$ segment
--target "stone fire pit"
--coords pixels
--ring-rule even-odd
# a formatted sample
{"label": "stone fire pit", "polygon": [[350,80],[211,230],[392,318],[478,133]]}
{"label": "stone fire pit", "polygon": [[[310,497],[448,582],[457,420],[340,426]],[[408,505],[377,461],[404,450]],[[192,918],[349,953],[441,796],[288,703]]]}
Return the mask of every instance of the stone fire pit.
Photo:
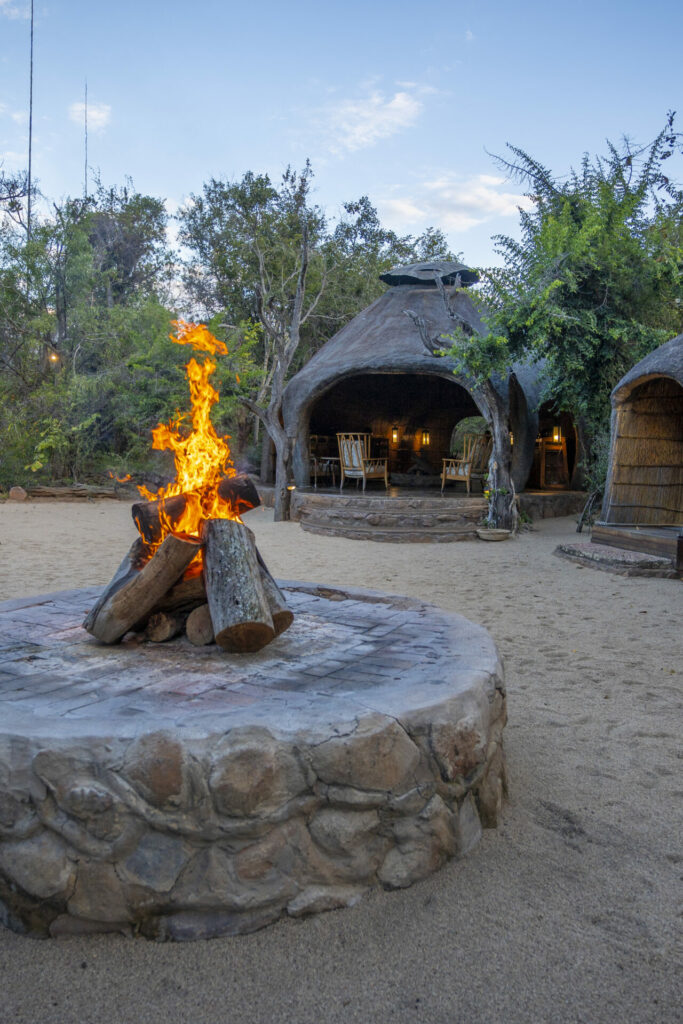
{"label": "stone fire pit", "polygon": [[215,648],[194,648],[184,639],[157,646],[129,637],[117,647],[102,647],[79,626],[98,591],[81,589],[0,604],[0,910],[6,925],[42,936],[112,930],[170,939],[191,939],[256,930],[285,914],[300,915],[352,904],[372,886],[404,887],[434,871],[450,857],[467,853],[480,839],[481,826],[495,826],[502,798],[504,771],[501,737],[505,721],[504,674],[489,633],[465,619],[412,600],[359,590],[340,591],[312,584],[283,583],[287,599],[296,615],[292,627],[259,654],[227,656]]}

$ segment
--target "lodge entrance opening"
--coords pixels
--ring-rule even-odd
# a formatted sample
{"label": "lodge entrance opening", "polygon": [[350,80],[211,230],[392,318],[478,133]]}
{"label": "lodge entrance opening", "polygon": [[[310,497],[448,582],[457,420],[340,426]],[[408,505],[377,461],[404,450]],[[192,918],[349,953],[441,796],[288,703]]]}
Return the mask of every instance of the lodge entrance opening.
{"label": "lodge entrance opening", "polygon": [[337,432],[368,432],[372,438],[372,456],[389,459],[389,473],[399,475],[413,471],[437,476],[441,473],[442,459],[449,457],[451,439],[455,425],[465,417],[480,416],[481,412],[468,391],[454,380],[433,374],[374,373],[345,377],[321,396],[312,408],[309,426],[310,435],[320,454],[326,446],[328,455],[336,454]]}

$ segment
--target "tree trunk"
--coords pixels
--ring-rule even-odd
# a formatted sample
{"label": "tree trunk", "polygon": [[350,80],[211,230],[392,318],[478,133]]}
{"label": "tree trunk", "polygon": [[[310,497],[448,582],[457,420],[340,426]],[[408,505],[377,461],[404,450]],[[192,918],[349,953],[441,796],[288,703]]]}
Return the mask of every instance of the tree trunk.
{"label": "tree trunk", "polygon": [[276,453],[276,467],[274,505],[274,522],[289,521],[291,516],[291,496],[292,492],[289,488],[293,486],[291,467],[292,459],[292,446],[290,440],[281,429],[281,436],[275,441]]}
{"label": "tree trunk", "polygon": [[574,489],[580,490],[586,487],[586,470],[590,466],[592,458],[593,439],[586,420],[582,417],[576,417],[576,429],[577,447],[574,466],[570,486]]}
{"label": "tree trunk", "polygon": [[262,444],[260,470],[260,478],[262,483],[268,485],[273,483],[273,470],[272,466],[274,446],[268,433],[264,430]]}
{"label": "tree trunk", "polygon": [[508,410],[507,405],[491,383],[487,382],[482,389],[490,411],[490,422],[493,443],[489,466],[489,473],[486,488],[490,493],[487,520],[488,526],[516,531],[518,518],[515,497],[515,490],[511,475],[511,466],[512,456]]}

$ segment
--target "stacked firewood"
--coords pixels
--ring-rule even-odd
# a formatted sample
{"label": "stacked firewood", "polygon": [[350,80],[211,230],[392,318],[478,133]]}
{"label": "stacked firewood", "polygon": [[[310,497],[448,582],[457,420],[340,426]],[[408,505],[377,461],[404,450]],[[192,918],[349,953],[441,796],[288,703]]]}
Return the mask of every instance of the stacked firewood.
{"label": "stacked firewood", "polygon": [[[209,519],[204,522],[200,540],[183,538],[169,533],[159,545],[162,534],[162,518],[175,522],[180,518],[187,499],[182,494],[163,502],[140,502],[131,510],[141,536],[133,544],[110,583],[85,619],[84,627],[102,643],[117,643],[129,631],[143,632],[150,641],[161,642],[171,639],[184,631],[194,645],[206,645],[215,642],[224,650],[245,653],[259,650],[291,625],[293,616],[282,593],[267,568],[256,547],[253,534],[239,519]],[[221,481],[218,492],[239,513],[260,504],[257,492],[247,477],[234,476]],[[199,573],[184,575],[201,547],[203,567]],[[158,545],[149,559],[148,551]]]}

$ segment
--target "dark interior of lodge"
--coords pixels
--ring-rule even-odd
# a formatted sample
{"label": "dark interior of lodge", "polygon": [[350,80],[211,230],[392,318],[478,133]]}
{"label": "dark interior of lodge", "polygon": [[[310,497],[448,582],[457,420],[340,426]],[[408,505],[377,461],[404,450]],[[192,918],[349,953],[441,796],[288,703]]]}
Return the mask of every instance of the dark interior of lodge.
{"label": "dark interior of lodge", "polygon": [[347,377],[327,391],[313,408],[310,421],[310,434],[317,439],[317,455],[338,456],[336,435],[340,432],[357,432],[371,434],[371,456],[378,458],[388,458],[390,474],[405,473],[417,462],[435,475],[441,473],[441,459],[449,456],[452,430],[456,423],[465,417],[480,415],[478,408],[467,391],[456,383],[435,375],[371,374]]}
{"label": "dark interior of lodge", "polygon": [[[370,435],[370,454],[372,458],[388,459],[389,473],[395,483],[407,483],[406,474],[415,474],[415,484],[438,486],[443,460],[455,455],[454,432],[457,424],[465,418],[482,416],[470,392],[453,380],[433,374],[373,373],[346,377],[327,390],[312,408],[309,425],[312,458],[317,460],[319,475],[316,486],[329,487],[332,481],[328,479],[326,459],[338,457],[337,433],[354,432]],[[576,460],[576,435],[571,415],[555,412],[549,401],[538,409],[539,426],[533,461],[527,485],[528,489],[569,489]],[[375,481],[373,487],[383,486]]]}

